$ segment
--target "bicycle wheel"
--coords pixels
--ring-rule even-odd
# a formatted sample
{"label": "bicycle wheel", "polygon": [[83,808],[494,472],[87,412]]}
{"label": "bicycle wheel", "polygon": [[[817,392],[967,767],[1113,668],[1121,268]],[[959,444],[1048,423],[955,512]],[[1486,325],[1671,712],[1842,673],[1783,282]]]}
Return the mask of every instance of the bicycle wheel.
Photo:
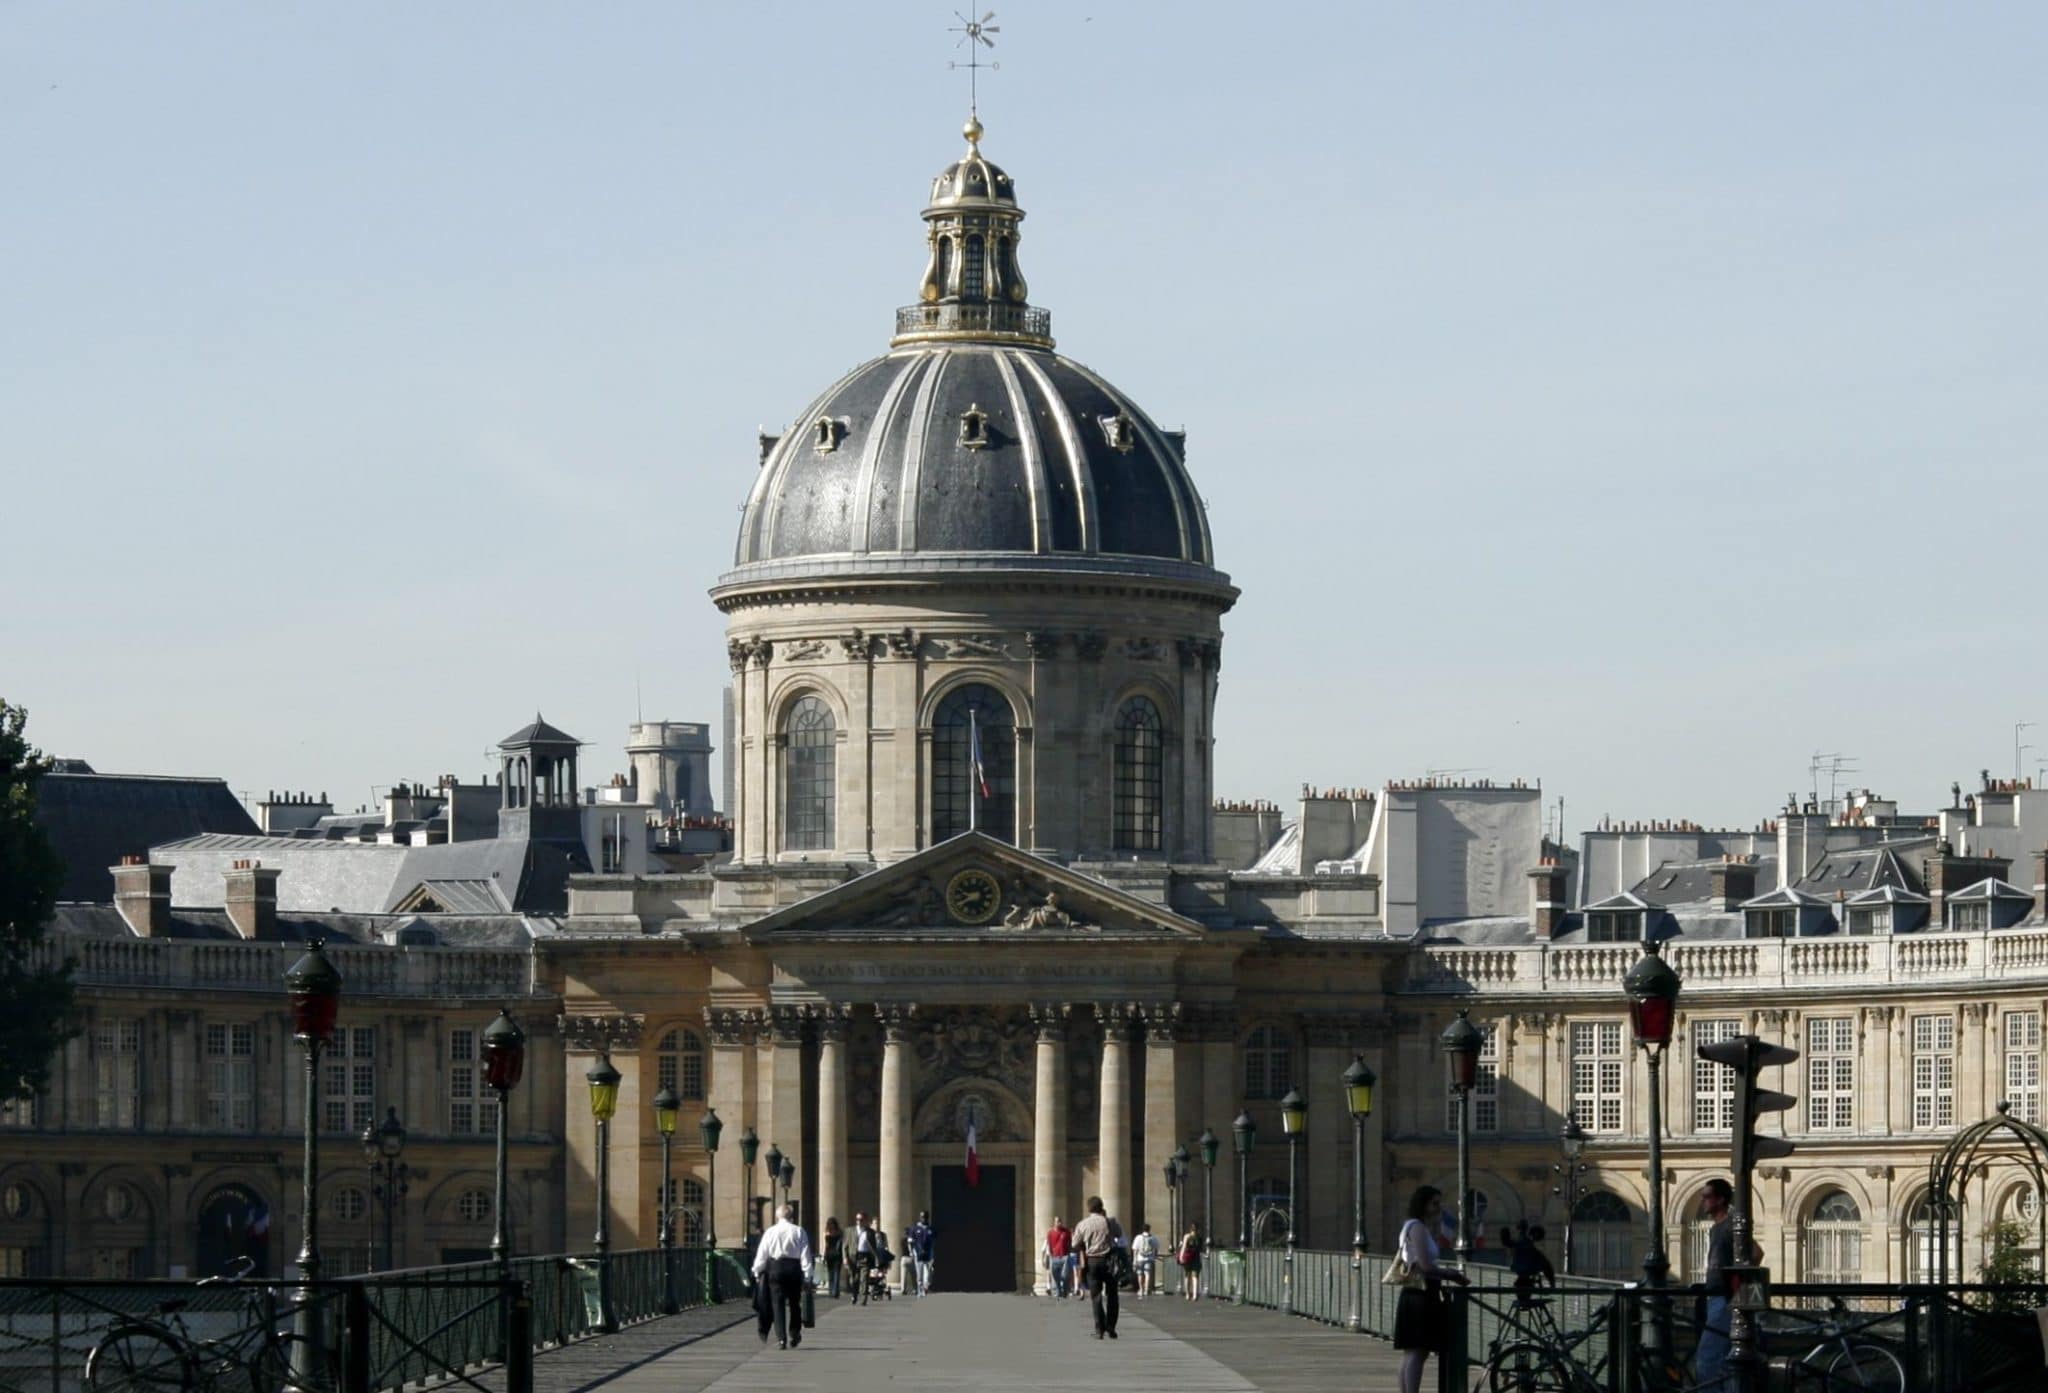
{"label": "bicycle wheel", "polygon": [[171,1333],[148,1326],[117,1326],[103,1335],[89,1352],[85,1368],[85,1384],[94,1393],[190,1393],[194,1385],[193,1370],[181,1343]]}
{"label": "bicycle wheel", "polygon": [[1876,1344],[1854,1344],[1838,1352],[1825,1366],[1828,1393],[1840,1393],[1843,1389],[1861,1393],[1907,1393],[1906,1373],[1901,1361],[1889,1350]]}
{"label": "bicycle wheel", "polygon": [[321,1387],[320,1371],[312,1361],[319,1357],[314,1345],[295,1333],[282,1333],[263,1343],[253,1354],[246,1365],[250,1383],[250,1393],[292,1393],[303,1388]]}
{"label": "bicycle wheel", "polygon": [[1580,1386],[1572,1369],[1551,1350],[1541,1344],[1523,1343],[1503,1348],[1487,1362],[1487,1393],[1574,1393]]}

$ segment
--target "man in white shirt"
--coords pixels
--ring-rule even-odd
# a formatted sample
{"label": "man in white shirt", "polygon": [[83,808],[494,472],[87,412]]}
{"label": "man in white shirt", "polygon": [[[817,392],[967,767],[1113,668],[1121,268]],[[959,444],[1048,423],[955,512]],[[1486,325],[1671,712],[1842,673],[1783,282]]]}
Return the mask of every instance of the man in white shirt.
{"label": "man in white shirt", "polygon": [[802,1298],[804,1289],[813,1279],[813,1254],[808,1234],[794,1222],[795,1206],[786,1203],[778,1209],[778,1221],[761,1236],[751,1268],[757,1284],[757,1317],[760,1338],[765,1345],[772,1320],[780,1348],[786,1349],[802,1344]]}

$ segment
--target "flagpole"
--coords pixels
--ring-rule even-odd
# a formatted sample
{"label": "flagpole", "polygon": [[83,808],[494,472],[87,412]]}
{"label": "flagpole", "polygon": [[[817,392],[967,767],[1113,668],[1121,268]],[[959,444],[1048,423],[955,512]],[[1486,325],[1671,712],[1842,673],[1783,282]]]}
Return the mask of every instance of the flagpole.
{"label": "flagpole", "polygon": [[980,799],[980,785],[981,777],[978,758],[979,748],[978,725],[976,707],[969,705],[970,725],[970,767],[968,771],[970,784],[970,831],[978,831],[978,811]]}

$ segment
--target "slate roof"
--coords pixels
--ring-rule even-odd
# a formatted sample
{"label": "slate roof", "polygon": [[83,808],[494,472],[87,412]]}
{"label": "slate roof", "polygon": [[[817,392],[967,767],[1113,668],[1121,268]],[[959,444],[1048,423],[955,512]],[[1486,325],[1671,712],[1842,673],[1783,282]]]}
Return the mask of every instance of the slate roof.
{"label": "slate roof", "polygon": [[419,847],[350,841],[322,841],[280,837],[209,834],[166,843],[152,849],[151,861],[174,866],[173,904],[203,906],[223,902],[223,876],[232,860],[250,858],[281,871],[278,893],[282,912],[384,914],[397,911],[427,881],[492,885],[502,902],[489,904],[472,893],[464,903],[475,912],[563,913],[567,908],[568,876],[591,869],[580,848],[501,838]]}
{"label": "slate roof", "polygon": [[[401,916],[286,912],[278,914],[280,940],[299,942],[317,934],[332,942],[368,945],[391,942],[400,929],[423,926],[430,928],[438,945],[454,947],[525,946],[544,926],[518,914]],[[55,931],[80,937],[120,939],[135,935],[112,905],[68,904],[59,906],[52,924]],[[172,908],[167,938],[195,940],[240,941],[224,910]]]}
{"label": "slate roof", "polygon": [[2032,897],[2029,893],[2001,879],[1991,876],[1947,897],[1949,903],[2000,900],[2031,901]]}
{"label": "slate roof", "polygon": [[257,833],[257,824],[221,779],[55,772],[38,781],[38,816],[66,870],[58,895],[62,900],[112,903],[113,883],[109,869],[125,855],[143,855],[154,845],[204,833]]}
{"label": "slate roof", "polygon": [[535,721],[499,741],[500,749],[524,748],[528,746],[553,744],[579,746],[583,743],[575,737],[548,723],[536,712]]}

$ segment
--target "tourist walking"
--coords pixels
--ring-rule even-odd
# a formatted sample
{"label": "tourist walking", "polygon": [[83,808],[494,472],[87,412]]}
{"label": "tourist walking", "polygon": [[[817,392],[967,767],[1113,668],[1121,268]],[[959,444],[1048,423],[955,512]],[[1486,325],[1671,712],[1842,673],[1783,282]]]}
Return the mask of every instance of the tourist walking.
{"label": "tourist walking", "polygon": [[1190,1224],[1181,1239],[1176,1254],[1176,1260],[1181,1276],[1181,1294],[1185,1300],[1197,1300],[1203,1257],[1203,1244],[1197,1226]]}
{"label": "tourist walking", "polygon": [[1136,1278],[1136,1296],[1141,1300],[1149,1293],[1157,1293],[1160,1289],[1157,1275],[1161,1244],[1157,1235],[1153,1233],[1149,1223],[1141,1223],[1130,1245]]}
{"label": "tourist walking", "polygon": [[929,1212],[920,1211],[916,1221],[903,1235],[909,1263],[905,1276],[906,1287],[914,1286],[916,1296],[921,1298],[929,1294],[933,1259],[935,1234],[929,1222]]}
{"label": "tourist walking", "polygon": [[1426,1184],[1413,1192],[1399,1237],[1396,1262],[1404,1274],[1395,1314],[1393,1345],[1403,1353],[1399,1379],[1401,1393],[1420,1393],[1425,1363],[1430,1354],[1443,1355],[1448,1344],[1447,1308],[1440,1289],[1444,1280],[1465,1286],[1469,1279],[1458,1269],[1440,1266],[1440,1251],[1435,1237],[1443,1212],[1442,1191]]}
{"label": "tourist walking", "polygon": [[865,1213],[856,1212],[849,1252],[851,1295],[855,1304],[867,1304],[871,1294],[870,1273],[878,1269],[877,1254],[877,1234]]}
{"label": "tourist walking", "polygon": [[1090,1197],[1087,1216],[1073,1229],[1072,1240],[1089,1286],[1096,1339],[1117,1338],[1119,1303],[1118,1287],[1124,1255],[1121,1251],[1122,1231],[1116,1220],[1106,1214],[1101,1197]]}
{"label": "tourist walking", "polygon": [[[1729,1181],[1715,1176],[1706,1182],[1701,1195],[1701,1217],[1711,1223],[1707,1242],[1703,1289],[1698,1316],[1699,1336],[1695,1354],[1694,1377],[1700,1393],[1721,1393],[1731,1385],[1726,1368],[1731,1349],[1730,1320],[1731,1288],[1725,1271],[1736,1264],[1731,1210],[1733,1194]],[[1752,1240],[1748,1262],[1760,1262],[1763,1256],[1761,1246]]]}
{"label": "tourist walking", "polygon": [[802,1344],[802,1302],[804,1289],[813,1279],[814,1258],[808,1234],[795,1223],[795,1205],[784,1203],[777,1212],[778,1220],[759,1241],[752,1268],[757,1290],[757,1318],[761,1342],[766,1343],[771,1321],[781,1349],[788,1349]]}
{"label": "tourist walking", "polygon": [[1071,1244],[1072,1233],[1059,1216],[1054,1216],[1051,1227],[1044,1237],[1041,1250],[1048,1275],[1048,1293],[1058,1299],[1066,1299],[1072,1294],[1073,1280],[1073,1262]]}
{"label": "tourist walking", "polygon": [[836,1217],[828,1217],[822,1230],[822,1260],[825,1267],[829,1296],[835,1299],[839,1296],[843,1264],[845,1259],[843,1231]]}

